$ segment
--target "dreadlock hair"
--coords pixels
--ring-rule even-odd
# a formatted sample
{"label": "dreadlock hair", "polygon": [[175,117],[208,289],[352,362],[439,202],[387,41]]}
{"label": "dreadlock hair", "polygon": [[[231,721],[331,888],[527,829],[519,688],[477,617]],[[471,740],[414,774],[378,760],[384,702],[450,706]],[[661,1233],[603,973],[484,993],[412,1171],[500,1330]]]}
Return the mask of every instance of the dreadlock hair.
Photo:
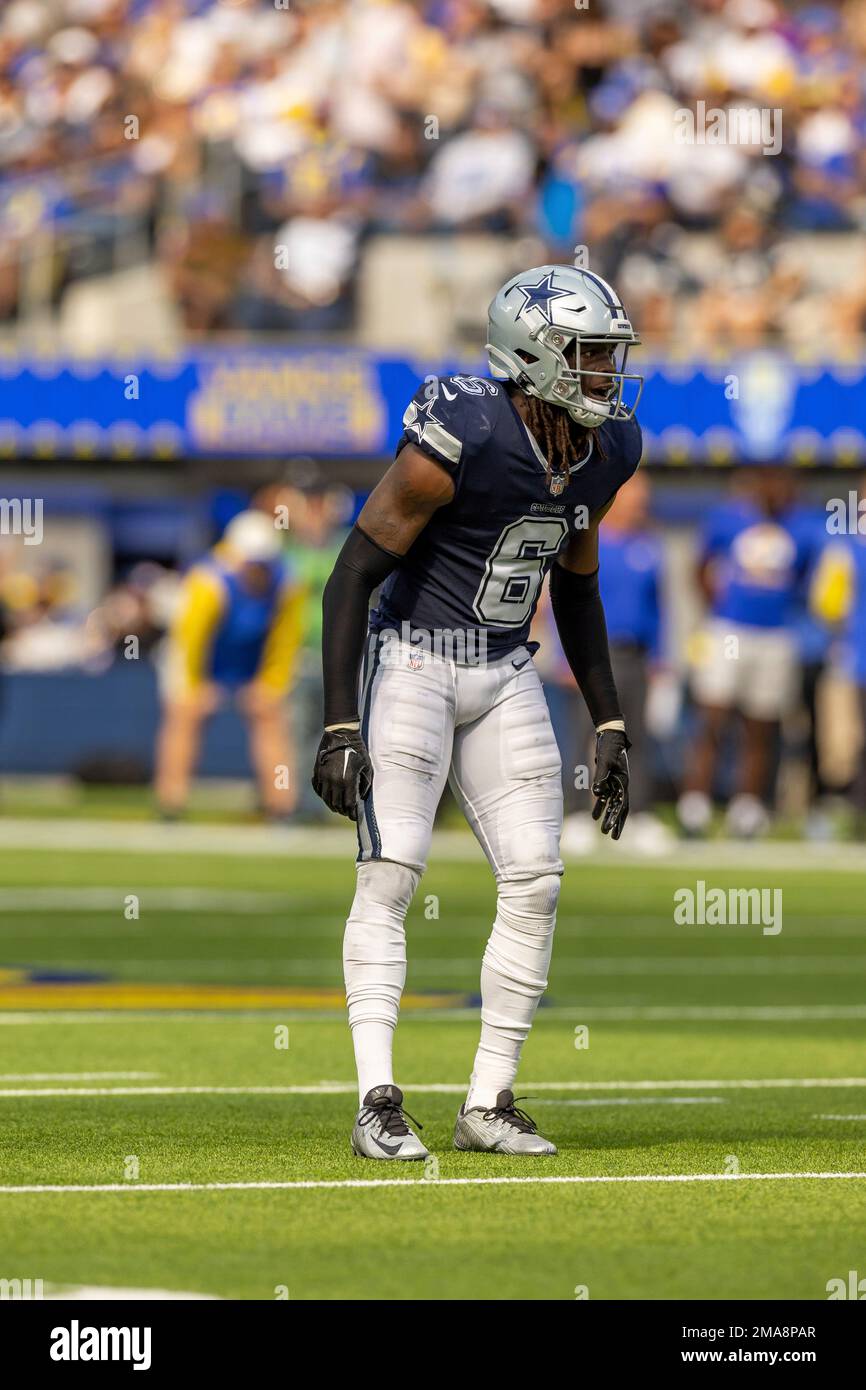
{"label": "dreadlock hair", "polygon": [[[550,404],[531,394],[524,393],[527,406],[527,425],[545,456],[547,467],[547,479],[549,483],[554,473],[567,471],[586,451],[587,443],[591,441],[603,458],[604,450],[599,433],[577,423],[565,408]],[[510,394],[514,394],[519,388],[509,383]]]}

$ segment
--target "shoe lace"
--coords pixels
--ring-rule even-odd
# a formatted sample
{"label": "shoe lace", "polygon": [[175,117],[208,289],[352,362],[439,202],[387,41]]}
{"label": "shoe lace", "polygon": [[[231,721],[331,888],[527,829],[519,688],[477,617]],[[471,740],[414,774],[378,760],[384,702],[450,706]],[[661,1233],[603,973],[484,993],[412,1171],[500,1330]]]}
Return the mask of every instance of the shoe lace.
{"label": "shoe lace", "polygon": [[366,1123],[374,1118],[378,1119],[383,1131],[393,1137],[403,1137],[410,1133],[409,1127],[406,1122],[407,1117],[419,1130],[424,1127],[400,1105],[384,1097],[371,1104],[363,1107],[359,1116],[359,1122]]}
{"label": "shoe lace", "polygon": [[509,1124],[523,1133],[536,1134],[537,1130],[535,1121],[524,1111],[518,1108],[516,1101],[527,1097],[515,1097],[510,1105],[501,1107],[492,1107],[484,1112],[484,1119],[489,1121],[494,1120],[499,1120]]}

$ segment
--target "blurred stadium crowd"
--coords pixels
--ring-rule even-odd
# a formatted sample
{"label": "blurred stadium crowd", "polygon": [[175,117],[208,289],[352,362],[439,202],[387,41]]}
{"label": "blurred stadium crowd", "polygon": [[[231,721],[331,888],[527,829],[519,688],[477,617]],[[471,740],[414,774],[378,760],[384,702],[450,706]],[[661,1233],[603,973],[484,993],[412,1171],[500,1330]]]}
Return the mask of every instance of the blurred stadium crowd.
{"label": "blurred stadium crowd", "polygon": [[[400,286],[427,283],[437,254],[449,257],[447,279],[479,286],[462,315],[459,293],[445,330],[450,336],[475,323],[490,289],[521,265],[572,259],[576,244],[592,247],[594,269],[616,282],[649,343],[703,356],[771,340],[798,351],[848,353],[866,324],[866,152],[866,0],[781,5],[774,0],[597,0],[583,8],[568,0],[15,0],[13,0],[0,14],[1,322],[23,322],[53,309],[86,341],[96,302],[80,291],[112,278],[115,305],[128,293],[148,309],[135,330],[164,343],[179,332],[253,329],[306,334],[349,332],[386,340],[426,328],[392,321]],[[760,144],[681,142],[675,136],[675,112],[756,107],[780,114],[785,136],[774,158]]]}

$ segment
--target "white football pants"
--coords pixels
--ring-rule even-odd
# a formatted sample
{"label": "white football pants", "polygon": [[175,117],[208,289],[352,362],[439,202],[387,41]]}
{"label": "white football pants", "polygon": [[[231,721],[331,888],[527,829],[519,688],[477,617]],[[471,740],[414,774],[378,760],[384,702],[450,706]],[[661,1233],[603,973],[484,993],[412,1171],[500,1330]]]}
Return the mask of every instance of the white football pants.
{"label": "white football pants", "polygon": [[361,727],[374,767],[373,787],[360,819],[357,888],[344,939],[344,973],[361,1099],[375,1085],[392,1083],[391,1048],[406,971],[404,917],[426,864],[435,813],[447,779],[494,872],[498,891],[496,916],[481,966],[482,1028],[467,1104],[492,1107],[499,1091],[513,1088],[521,1049],[547,981],[562,864],[558,851],[562,819],[561,765],[540,680],[525,647],[486,665],[462,665],[396,640],[370,649],[362,680]]}

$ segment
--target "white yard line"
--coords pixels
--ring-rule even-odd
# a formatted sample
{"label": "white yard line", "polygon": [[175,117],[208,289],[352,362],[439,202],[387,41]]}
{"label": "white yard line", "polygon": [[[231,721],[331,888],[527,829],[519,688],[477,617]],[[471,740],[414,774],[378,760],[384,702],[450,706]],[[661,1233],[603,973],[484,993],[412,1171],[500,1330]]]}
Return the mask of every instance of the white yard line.
{"label": "white yard line", "polygon": [[866,1114],[817,1114],[812,1117],[824,1120],[837,1121],[866,1121]]}
{"label": "white yard line", "polygon": [[[149,853],[193,853],[235,857],[256,856],[343,859],[350,864],[356,856],[355,830],[343,825],[302,828],[238,825],[161,824],[147,821],[76,820],[59,818],[7,817],[0,824],[0,842],[6,848],[91,851],[123,851]],[[654,860],[630,853],[627,839],[612,847],[599,836],[592,858],[569,860],[569,868],[576,874],[583,867],[606,867],[617,873],[627,864],[651,871],[682,867],[701,872],[714,869],[754,869],[864,873],[863,851],[858,845],[766,841],[753,844],[711,841],[677,844],[669,854]],[[482,853],[468,831],[434,831],[430,861],[472,862],[484,865]]]}
{"label": "white yard line", "polygon": [[[285,894],[261,891],[221,890],[181,887],[177,888],[147,887],[139,889],[134,885],[127,888],[80,887],[0,887],[0,914],[7,912],[39,912],[64,913],[88,911],[109,911],[122,915],[128,893],[135,892],[142,906],[150,909],[189,912],[208,911],[225,914],[237,912],[275,913],[313,909],[315,901],[308,897],[302,899]],[[2,840],[2,822],[0,822],[0,840]]]}
{"label": "white yard line", "polygon": [[725,1174],[707,1173],[628,1175],[563,1175],[547,1176],[414,1179],[410,1178],[184,1183],[145,1184],[141,1183],[61,1185],[18,1185],[0,1186],[0,1195],[127,1193],[172,1193],[210,1191],[250,1191],[377,1188],[436,1189],[449,1186],[532,1185],[655,1184],[672,1183],[813,1180],[861,1180],[866,1178],[866,1171],[819,1172],[748,1173]]}
{"label": "white yard line", "polygon": [[172,1291],[153,1288],[134,1288],[111,1286],[72,1285],[49,1285],[43,1295],[44,1300],[69,1301],[211,1301],[219,1301],[219,1296],[196,1292]]}
{"label": "white yard line", "polygon": [[[291,1019],[297,1012],[273,1008],[268,1010],[144,1010],[58,1011],[52,1010],[0,1012],[0,1026],[38,1026],[60,1024],[102,1024],[127,1025],[146,1024],[163,1026],[170,1023],[211,1022],[221,1020],[225,1023],[240,1022],[268,1018]],[[339,1015],[311,1012],[315,1021],[331,1021]]]}
{"label": "white yard line", "polygon": [[[618,958],[586,956],[554,961],[554,973],[574,975],[623,977],[632,975],[675,976],[723,975],[727,976],[782,975],[849,975],[866,969],[866,956],[841,953],[836,956],[822,956],[803,954],[784,954],[726,957],[634,957]],[[426,973],[436,963],[424,960],[421,964]],[[419,962],[413,962],[412,969],[417,971]],[[862,932],[866,940],[866,925]]]}
{"label": "white yard line", "polygon": [[583,1099],[560,1098],[554,1099],[531,1097],[532,1108],[540,1106],[581,1107],[640,1106],[712,1104],[725,1104],[724,1098],[718,1096],[708,1097],[682,1097],[655,1096],[651,1097],[614,1097]]}
{"label": "white yard line", "polygon": [[239,857],[260,856],[283,858],[293,853],[304,858],[344,858],[348,864],[353,862],[358,849],[354,829],[337,824],[320,829],[296,829],[272,826],[217,824],[161,824],[154,821],[120,821],[14,817],[0,821],[0,841],[4,848],[88,852],[132,852],[166,854],[183,853]]}
{"label": "white yard line", "polygon": [[[303,1085],[216,1085],[0,1088],[0,1098],[207,1095],[262,1095],[267,1096],[318,1095],[355,1095],[357,1084],[350,1081],[322,1081]],[[525,1081],[519,1083],[527,1096],[540,1092],[707,1090],[726,1089],[733,1090],[823,1088],[832,1089],[866,1087],[866,1078],[838,1078],[692,1079],[657,1080]],[[463,1095],[466,1089],[465,1083],[414,1083],[402,1082],[405,1093]]]}
{"label": "white yard line", "polygon": [[[787,1078],[729,1079],[618,1080],[572,1081],[520,1081],[520,1087],[530,1093],[537,1091],[566,1091],[655,1090],[758,1089],[839,1088],[866,1087],[866,1077],[844,1077],[840,1078]],[[406,1081],[404,1090],[421,1092],[445,1090],[446,1086],[422,1084],[415,1086]],[[447,1090],[458,1092],[465,1090],[465,1085],[449,1086]],[[322,1082],[323,1087],[328,1087],[334,1083]]]}
{"label": "white yard line", "polygon": [[[866,1019],[866,1004],[790,1005],[709,1005],[661,1006],[637,1004],[629,1005],[601,1006],[576,1004],[568,1006],[554,1006],[540,1011],[538,1018],[567,1018],[577,1021],[696,1021],[701,1022],[730,1021],[779,1022]],[[461,1011],[443,1010],[423,1016],[434,1019],[449,1014],[453,1018]],[[412,1018],[420,1017],[413,1012]]]}
{"label": "white yard line", "polygon": [[[298,1021],[298,1011],[272,1008],[265,1010],[197,1010],[193,1011],[175,1010],[102,1010],[98,1011],[70,1010],[0,1011],[0,1027],[39,1027],[72,1024],[83,1026],[112,1024],[116,1026],[128,1026],[186,1024],[190,1022],[211,1023],[221,1020],[224,1024],[248,1022],[252,1017],[261,1020],[278,1018],[285,1022]],[[316,1023],[336,1019],[340,1015],[311,1010],[305,1013],[305,1021]],[[472,1014],[468,1012],[464,1016],[472,1019]]]}
{"label": "white yard line", "polygon": [[[636,1022],[695,1021],[699,1022],[732,1021],[781,1022],[866,1019],[866,1004],[836,1005],[801,1005],[659,1006],[638,1004],[619,1006],[574,1005],[543,1008],[537,1017],[542,1021],[567,1020],[574,1022],[611,1021]],[[242,1022],[272,1018],[291,1022],[343,1024],[343,1009],[292,1009],[275,1006],[267,1009],[131,1010],[41,1010],[0,1012],[0,1026],[41,1026],[59,1024],[157,1024],[197,1022]],[[413,1010],[405,1016],[402,1027],[412,1023],[476,1022],[479,1010],[473,1007],[450,1009]]]}
{"label": "white yard line", "polygon": [[45,1072],[19,1073],[0,1073],[0,1082],[23,1081],[83,1081],[106,1080],[148,1080],[157,1077],[160,1073],[136,1071],[110,1071],[102,1072],[90,1071],[86,1072],[50,1073]]}
{"label": "white yard line", "polygon": [[[712,958],[631,957],[626,958],[590,957],[562,960],[554,964],[554,974],[562,976],[620,978],[631,976],[682,977],[780,975],[808,978],[816,975],[847,976],[866,971],[866,956],[840,955],[823,957],[806,955]],[[320,959],[242,956],[238,961],[238,969],[246,973],[257,971],[273,982],[276,971],[282,972],[284,986],[289,987],[310,977],[320,985],[329,966]],[[194,970],[197,975],[196,983],[222,983],[226,969],[226,958],[217,959],[158,957],[135,957],[123,955],[122,964],[126,970],[162,968],[167,971]],[[478,972],[479,958],[464,958],[416,958],[411,965],[412,975],[439,978],[462,971]],[[52,958],[51,969],[71,972],[117,970],[118,956],[88,956]],[[336,963],[329,987],[340,987],[343,982]],[[165,980],[177,984],[176,977],[170,974]],[[147,907],[156,906],[148,900]]]}

